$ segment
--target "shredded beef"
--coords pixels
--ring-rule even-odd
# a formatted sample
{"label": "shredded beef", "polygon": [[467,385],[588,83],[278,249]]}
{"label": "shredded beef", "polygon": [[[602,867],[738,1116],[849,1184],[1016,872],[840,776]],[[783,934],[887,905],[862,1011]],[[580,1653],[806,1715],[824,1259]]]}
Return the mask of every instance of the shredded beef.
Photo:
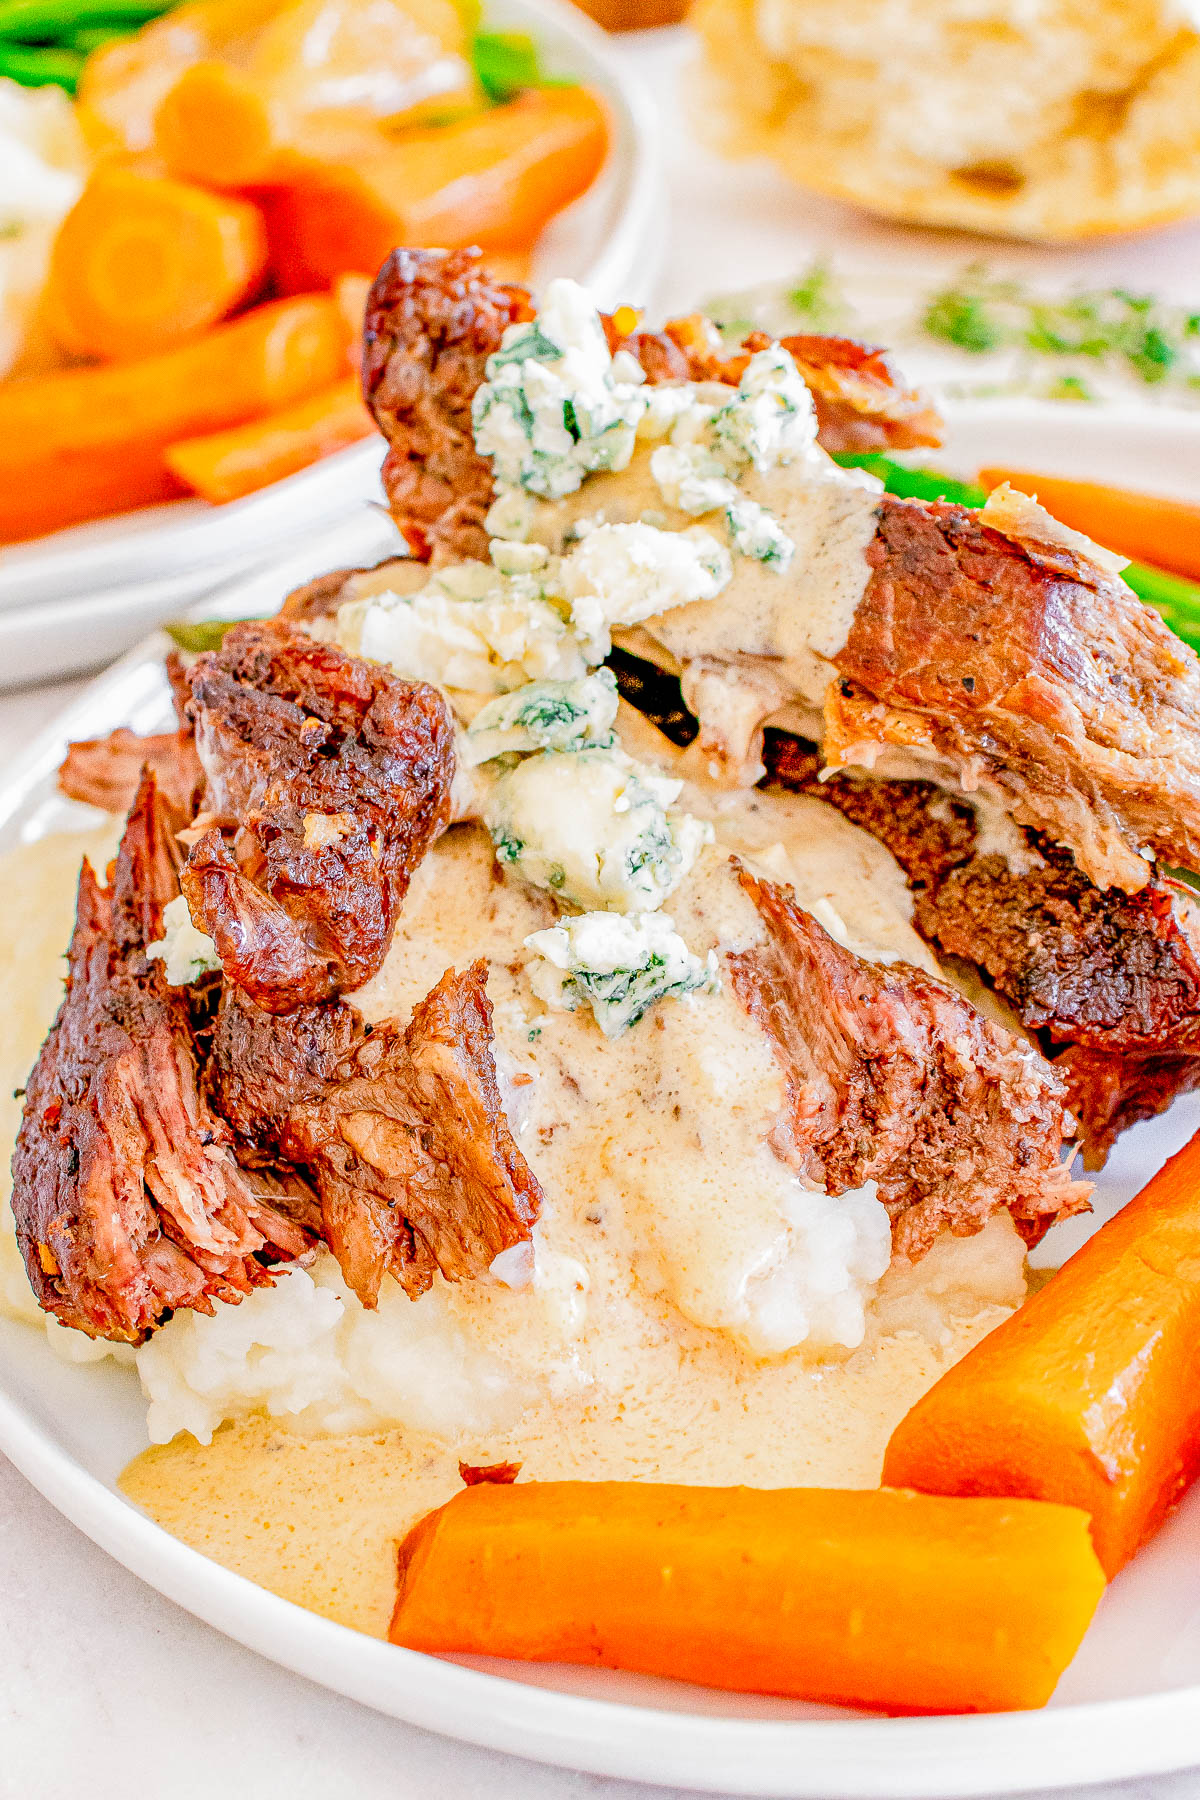
{"label": "shredded beef", "polygon": [[1176,1056],[1169,1053],[1141,1057],[1110,1055],[1098,1050],[1072,1047],[1055,1059],[1055,1068],[1066,1080],[1071,1106],[1081,1125],[1086,1168],[1101,1169],[1117,1137],[1136,1122],[1162,1114],[1175,1098],[1200,1086],[1200,1056]]}
{"label": "shredded beef", "polygon": [[204,779],[190,729],[144,737],[126,728],[119,728],[102,739],[82,740],[71,743],[58,774],[59,789],[69,797],[120,815],[128,812],[136,796],[144,766],[154,771],[158,792],[174,814],[184,822],[194,817]]}
{"label": "shredded beef", "polygon": [[1130,1124],[1159,1113],[1179,1094],[1200,1083],[1200,974],[1196,904],[1179,884],[1156,878],[1134,895],[1095,887],[1066,852],[1034,832],[1024,836],[1042,864],[1015,875],[1001,857],[976,854],[977,833],[973,810],[925,781],[878,781],[840,776],[821,779],[820,757],[786,733],[767,732],[768,781],[823,799],[886,846],[904,869],[914,895],[914,922],[929,942],[981,969],[1028,1029],[1035,1031],[1068,1085],[1088,1168],[1100,1168],[1116,1136]]}
{"label": "shredded beef", "polygon": [[472,398],[483,381],[486,359],[499,348],[506,327],[533,314],[528,295],[521,289],[492,282],[477,251],[395,250],[384,263],[371,288],[366,307],[363,361],[363,395],[389,445],[382,474],[389,507],[415,556],[440,562],[487,556],[488,537],[482,522],[494,496],[490,464],[476,453],[471,417]]}
{"label": "shredded beef", "polygon": [[161,961],[147,959],[146,947],[162,935],[162,909],[178,891],[173,839],[151,772],[140,785],[108,886],[101,886],[87,861],[83,864],[64,1000],[29,1079],[24,1115],[13,1161],[13,1211],[30,1281],[40,1304],[64,1323],[94,1335],[137,1342],[174,1309],[188,1307],[211,1313],[214,1299],[234,1300],[271,1279],[268,1262],[301,1255],[311,1245],[302,1194],[297,1205],[280,1185],[244,1176],[231,1156],[229,1132],[198,1093],[197,1057],[186,992],[167,986]]}
{"label": "shredded beef", "polygon": [[896,1249],[914,1260],[925,1252],[943,1225],[960,1235],[972,1235],[996,1210],[1009,1209],[1023,1235],[1033,1242],[1057,1219],[1085,1208],[1090,1186],[1072,1181],[1061,1153],[1074,1132],[1063,1083],[1032,1045],[979,1014],[956,991],[909,965],[868,963],[836,943],[785,889],[742,871],[740,877],[766,928],[765,944],[729,956],[734,988],[743,1005],[768,1030],[787,1081],[786,1107],[773,1135],[777,1151],[805,1180],[839,1194],[873,1181],[894,1223]]}
{"label": "shredded beef", "polygon": [[453,763],[453,727],[442,695],[428,684],[407,682],[279,621],[245,623],[229,631],[220,650],[199,657],[190,671],[190,711],[208,784],[201,826],[181,878],[193,918],[214,940],[227,978],[265,1010],[285,1012],[361,985],[381,967],[412,870],[448,819]]}
{"label": "shredded beef", "polygon": [[884,844],[903,868],[914,894],[914,921],[923,935],[943,951],[978,965],[1028,1029],[1046,1033],[1051,1041],[1131,1054],[1200,1051],[1200,914],[1188,889],[1156,877],[1134,894],[1096,888],[1066,851],[1035,831],[1023,833],[1031,865],[1015,873],[1002,855],[976,851],[977,833],[973,810],[925,781],[873,781],[838,775],[821,779],[819,758],[783,734],[771,733],[766,748],[771,781],[824,800]]}
{"label": "shredded beef", "polygon": [[458,1467],[460,1477],[466,1487],[487,1483],[502,1485],[509,1485],[515,1483],[523,1465],[516,1462],[504,1462],[488,1465],[472,1465],[460,1459]]}
{"label": "shredded beef", "polygon": [[878,533],[867,554],[872,573],[844,646],[834,660],[843,679],[828,690],[825,751],[828,762],[871,765],[880,751],[934,758],[967,789],[990,788],[1018,821],[1070,846],[1080,867],[1097,886],[1138,890],[1151,876],[1142,848],[1173,864],[1200,865],[1200,661],[1126,586],[1083,556],[1056,544],[1013,540],[964,507],[882,498]]}
{"label": "shredded beef", "polygon": [[492,1050],[491,1008],[486,993],[487,964],[481,959],[462,972],[450,970],[415,1010],[406,1029],[384,1024],[369,1030],[350,1006],[335,1001],[280,1017],[266,1014],[238,995],[227,1000],[218,1022],[209,1067],[209,1091],[214,1104],[234,1129],[247,1160],[276,1160],[302,1171],[320,1196],[323,1235],[363,1304],[375,1306],[383,1274],[390,1271],[414,1298],[429,1287],[437,1270],[453,1282],[482,1274],[501,1251],[528,1239],[540,1207],[541,1190],[512,1136],[502,1107]]}

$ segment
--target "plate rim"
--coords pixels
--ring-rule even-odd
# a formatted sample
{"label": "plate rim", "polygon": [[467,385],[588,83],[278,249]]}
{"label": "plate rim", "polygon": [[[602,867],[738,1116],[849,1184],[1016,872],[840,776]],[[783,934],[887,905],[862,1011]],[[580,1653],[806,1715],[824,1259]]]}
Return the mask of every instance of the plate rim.
{"label": "plate rim", "polygon": [[1021,1792],[1053,1787],[1162,1774],[1192,1766],[1200,1755],[1200,1685],[1122,1699],[989,1715],[801,1720],[735,1719],[569,1694],[388,1644],[317,1615],[226,1569],[176,1538],[82,1467],[36,1423],[0,1383],[0,1449],[51,1505],[115,1560],[184,1610],[270,1661],[377,1711],[456,1740],[578,1771],[708,1792],[798,1800],[940,1800]]}

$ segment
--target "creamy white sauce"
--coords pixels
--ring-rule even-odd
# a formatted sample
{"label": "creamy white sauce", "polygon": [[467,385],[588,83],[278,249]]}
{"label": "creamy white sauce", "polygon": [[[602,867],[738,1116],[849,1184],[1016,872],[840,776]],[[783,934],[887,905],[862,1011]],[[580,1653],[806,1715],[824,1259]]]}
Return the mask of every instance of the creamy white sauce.
{"label": "creamy white sauce", "polygon": [[[522,939],[557,916],[548,895],[497,874],[483,829],[466,825],[450,831],[419,868],[384,971],[357,996],[369,1018],[405,1017],[448,967],[488,955],[502,1089],[517,1138],[547,1193],[532,1260],[516,1256],[490,1280],[436,1285],[415,1304],[387,1281],[378,1313],[363,1311],[329,1256],[209,1318],[181,1313],[137,1355],[157,1437],[185,1428],[204,1439],[225,1419],[246,1420],[202,1452],[188,1435],[129,1472],[127,1489],[169,1527],[267,1586],[363,1629],[382,1630],[391,1590],[391,1543],[416,1514],[455,1491],[458,1461],[521,1460],[528,1475],[863,1485],[876,1481],[886,1436],[917,1395],[1023,1296],[1023,1248],[1005,1214],[974,1239],[943,1238],[919,1266],[890,1268],[881,1211],[869,1193],[835,1200],[802,1191],[764,1144],[783,1093],[769,1045],[728,991],[669,1001],[610,1044],[587,1015],[543,1010],[525,976]],[[20,1085],[58,999],[81,839],[50,839],[9,859],[0,893],[0,925],[23,952],[10,971],[0,1051],[5,1093]],[[865,940],[911,952],[903,910],[856,911],[878,848],[813,801],[756,807],[740,840],[761,858],[778,842],[797,879],[828,886]],[[757,917],[713,845],[672,900],[674,917],[694,947],[747,945],[759,932]],[[20,1316],[37,1318],[11,1234],[0,1231],[0,1302]],[[51,1340],[68,1355],[95,1356],[111,1349],[55,1327]],[[258,1422],[262,1408],[300,1436]],[[819,843],[826,829],[830,862],[822,879]],[[5,1105],[11,1135],[20,1107]]]}
{"label": "creamy white sauce", "polygon": [[[753,658],[769,659],[788,689],[819,710],[834,672],[831,661],[844,646],[870,574],[864,555],[876,532],[879,493],[818,454],[761,475],[751,469],[738,484],[738,496],[767,508],[796,547],[784,574],[750,556],[734,555],[732,577],[719,596],[644,619],[642,629],[679,663],[702,656],[737,663]],[[672,531],[695,525],[695,515],[668,508],[650,470],[651,447],[640,445],[626,470],[593,474],[578,493],[537,507],[529,535],[557,551],[567,546],[571,529],[579,519],[628,524],[650,513]],[[722,512],[703,515],[703,526],[731,546],[730,530]]]}

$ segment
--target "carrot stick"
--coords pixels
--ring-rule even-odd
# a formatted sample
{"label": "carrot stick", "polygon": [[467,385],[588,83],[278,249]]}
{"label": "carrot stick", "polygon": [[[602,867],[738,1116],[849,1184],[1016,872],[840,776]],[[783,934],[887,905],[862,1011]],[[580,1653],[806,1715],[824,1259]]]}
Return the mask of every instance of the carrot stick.
{"label": "carrot stick", "polygon": [[940,1494],[1025,1496],[1077,1506],[1090,1513],[1097,1554],[1111,1578],[1158,1527],[1200,1468],[1200,1389],[1195,1351],[1200,1329],[1200,1134],[1038,1292],[937,1382],[900,1422],[886,1450],[884,1481]]}
{"label": "carrot stick", "polygon": [[282,411],[225,431],[191,438],[168,447],[163,456],[167,467],[191,490],[214,504],[230,501],[262,488],[370,435],[376,427],[361,398],[360,382],[355,378],[348,378]]}
{"label": "carrot stick", "polygon": [[160,103],[154,117],[155,147],[172,174],[190,180],[207,180],[215,186],[247,186],[270,178],[280,159],[279,133],[266,91],[229,63],[214,59],[199,61],[183,71]]}
{"label": "carrot stick", "polygon": [[398,244],[513,249],[530,245],[550,218],[585,190],[597,176],[607,151],[608,123],[601,102],[584,88],[541,89],[460,122],[406,133],[379,151],[351,162],[312,164],[266,201],[273,270],[286,292],[328,286],[339,274],[375,270]]}
{"label": "carrot stick", "polygon": [[310,296],[263,305],[179,348],[137,363],[73,370],[0,384],[0,542],[17,540],[178,494],[181,486],[164,462],[163,449],[187,437],[232,425],[285,406],[338,380],[343,374],[347,332],[335,302],[328,296]]}
{"label": "carrot stick", "polygon": [[1192,579],[1200,579],[1200,505],[1080,480],[991,467],[980,472],[980,481],[989,491],[1005,482],[1025,493],[1033,495],[1060,521],[1123,555]]}
{"label": "carrot stick", "polygon": [[1076,1649],[1104,1590],[1103,1576],[1088,1540],[1086,1515],[1072,1509],[1019,1501],[956,1501],[888,1491],[720,1489],[636,1483],[565,1482],[471,1486],[418,1523],[400,1547],[398,1599],[389,1634],[392,1642],[415,1649],[620,1667],[724,1688],[905,1711],[1013,1710],[1043,1705]]}
{"label": "carrot stick", "polygon": [[112,164],[101,164],[61,226],[52,254],[45,305],[49,327],[63,347],[77,354],[117,360],[140,358],[171,348],[220,321],[257,286],[266,268],[267,242],[261,212],[247,201],[213,195],[191,186]]}

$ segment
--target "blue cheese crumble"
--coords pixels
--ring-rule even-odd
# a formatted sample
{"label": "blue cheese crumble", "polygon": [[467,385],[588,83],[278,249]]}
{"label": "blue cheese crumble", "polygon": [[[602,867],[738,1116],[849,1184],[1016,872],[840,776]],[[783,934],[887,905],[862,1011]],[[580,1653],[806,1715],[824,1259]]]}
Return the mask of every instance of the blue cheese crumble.
{"label": "blue cheese crumble", "polygon": [[753,500],[737,499],[726,506],[726,520],[731,543],[740,554],[753,558],[781,574],[787,570],[795,553],[795,544],[769,510]]}
{"label": "blue cheese crumble", "polygon": [[752,355],[740,381],[737,394],[714,413],[708,430],[714,453],[730,475],[736,476],[752,466],[760,475],[810,455],[816,445],[817,421],[811,394],[789,353],[776,343]]}
{"label": "blue cheese crumble", "polygon": [[617,682],[611,670],[603,668],[582,679],[570,682],[535,682],[490,702],[479,711],[466,733],[462,751],[473,766],[506,754],[528,754],[544,749],[562,752],[579,751],[586,747],[611,748],[616,742],[614,727],[618,706]]}
{"label": "blue cheese crumble", "polygon": [[545,574],[535,556],[525,572],[506,573],[484,563],[469,563],[441,570],[418,592],[407,595],[387,592],[344,604],[337,614],[336,639],[343,649],[386,665],[410,679],[422,679],[447,688],[486,694],[506,693],[535,680],[575,681],[587,674],[587,664],[562,610],[553,603]]}
{"label": "blue cheese crumble", "polygon": [[169,985],[176,987],[190,985],[207,973],[219,971],[222,965],[212,939],[194,925],[185,896],[179,895],[167,904],[163,911],[164,937],[148,945],[146,951],[147,960],[163,962],[165,976]]}
{"label": "blue cheese crumble", "polygon": [[588,1003],[603,1034],[611,1040],[636,1024],[657,1001],[716,990],[719,980],[715,952],[702,960],[691,953],[669,917],[661,913],[639,913],[623,916],[607,912],[588,912],[527,936],[524,944],[544,960],[530,971],[534,992],[549,1004],[573,1010]]}
{"label": "blue cheese crumble", "polygon": [[816,452],[817,422],[812,398],[791,357],[780,345],[773,345],[751,356],[735,394],[720,406],[697,400],[680,412],[670,429],[670,441],[653,451],[649,469],[669,505],[694,515],[731,506],[737,499],[736,483],[751,469],[765,475],[781,465],[809,457]]}
{"label": "blue cheese crumble", "polygon": [[732,579],[732,565],[728,550],[710,533],[700,529],[671,533],[640,521],[632,524],[603,524],[592,527],[562,563],[560,577],[563,593],[571,603],[573,624],[589,661],[600,662],[611,649],[611,627],[631,625],[679,606],[716,597]]}
{"label": "blue cheese crumble", "polygon": [[669,808],[681,790],[681,782],[649,774],[619,749],[584,749],[576,752],[540,751],[502,773],[488,792],[484,811],[499,861],[529,882],[582,909],[627,913],[656,910],[692,866],[701,847],[712,839],[712,826]]}
{"label": "blue cheese crumble", "polygon": [[538,319],[507,328],[500,349],[487,360],[485,381],[474,397],[472,415],[476,445],[481,455],[491,458],[497,484],[554,499],[574,492],[592,471],[625,469],[633,454],[638,426],[647,411],[643,371],[631,356],[611,357],[598,312],[585,290],[571,280],[561,279],[549,284]]}

